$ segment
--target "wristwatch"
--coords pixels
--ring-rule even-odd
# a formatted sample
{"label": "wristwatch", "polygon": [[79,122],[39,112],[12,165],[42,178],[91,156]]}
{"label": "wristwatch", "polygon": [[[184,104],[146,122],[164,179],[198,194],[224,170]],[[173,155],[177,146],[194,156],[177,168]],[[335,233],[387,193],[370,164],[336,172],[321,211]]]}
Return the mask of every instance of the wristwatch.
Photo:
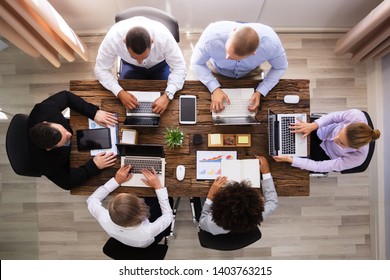
{"label": "wristwatch", "polygon": [[169,100],[172,100],[174,98],[174,94],[168,91],[166,91],[166,94]]}

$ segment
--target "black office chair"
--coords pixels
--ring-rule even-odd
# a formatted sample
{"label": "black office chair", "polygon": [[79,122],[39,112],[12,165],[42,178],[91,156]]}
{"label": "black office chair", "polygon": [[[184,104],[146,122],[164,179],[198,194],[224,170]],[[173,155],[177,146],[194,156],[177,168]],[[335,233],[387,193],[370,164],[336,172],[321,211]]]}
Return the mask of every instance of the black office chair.
{"label": "black office chair", "polygon": [[111,237],[105,244],[103,248],[104,254],[111,258],[115,260],[162,260],[165,258],[168,248],[168,241],[166,236],[163,244],[153,244],[145,248],[138,248],[129,246],[122,243]]}
{"label": "black office chair", "polygon": [[[373,155],[375,148],[375,141],[371,141],[369,144],[369,149],[368,154],[364,162],[359,166],[350,169],[344,170],[343,170],[339,173],[343,174],[360,173],[365,171],[368,167],[373,156]],[[366,111],[362,111],[365,115],[366,116],[368,125],[373,129],[374,129],[374,127],[371,119],[369,115]],[[310,115],[310,121],[312,122],[314,121],[320,117],[326,114],[320,113],[322,114],[316,114],[314,113]],[[311,173],[310,176],[319,177],[327,176],[328,173]],[[311,149],[320,148],[322,147],[311,147]]]}
{"label": "black office chair", "polygon": [[[157,244],[153,244],[145,248],[134,247],[126,245],[111,237],[106,243],[103,248],[103,252],[109,257],[116,260],[162,260],[164,259],[168,249],[168,239],[175,237],[174,229],[177,210],[180,202],[180,197],[175,200],[171,197],[169,197],[169,202],[171,207],[173,211],[173,219],[171,225],[161,233],[157,236],[163,236],[163,242],[161,245],[161,241]],[[157,213],[154,213],[155,219],[157,218],[156,214],[160,217],[161,212]],[[145,200],[152,199],[147,197],[146,197]]]}
{"label": "black office chair", "polygon": [[[178,43],[180,41],[180,37],[178,21],[174,17],[167,13],[158,9],[153,7],[143,6],[133,7],[117,13],[115,17],[115,22],[117,22],[137,16],[143,16],[148,18],[159,22],[166,26],[173,36]],[[122,61],[118,56],[117,67],[117,74],[119,78],[121,72],[122,66]]]}
{"label": "black office chair", "polygon": [[213,249],[217,250],[228,251],[240,249],[250,245],[260,239],[262,236],[260,229],[256,227],[254,230],[244,233],[230,233],[218,235],[214,235],[201,229],[199,230],[198,235],[199,241],[201,246],[205,248]]}
{"label": "black office chair", "polygon": [[16,174],[24,176],[37,177],[41,177],[41,170],[36,169],[33,162],[31,158],[29,146],[28,136],[27,125],[28,116],[23,114],[16,114],[12,119],[8,128],[6,136],[6,152],[12,168]]}

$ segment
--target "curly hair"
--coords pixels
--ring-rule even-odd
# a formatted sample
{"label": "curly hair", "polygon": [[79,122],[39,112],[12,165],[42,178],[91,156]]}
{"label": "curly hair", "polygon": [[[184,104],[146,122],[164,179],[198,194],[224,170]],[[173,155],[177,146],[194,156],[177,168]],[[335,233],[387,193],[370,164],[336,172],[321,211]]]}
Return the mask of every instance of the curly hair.
{"label": "curly hair", "polygon": [[232,181],[222,188],[215,194],[211,208],[213,220],[216,224],[226,230],[237,233],[250,231],[260,224],[263,220],[262,212],[264,211],[264,203],[257,190],[251,187],[250,182],[246,181],[237,182]]}
{"label": "curly hair", "polygon": [[128,193],[120,193],[113,198],[109,203],[108,208],[109,215],[112,221],[116,224],[123,227],[129,227],[136,226],[141,223],[145,219],[147,219],[150,215],[149,207],[145,204],[144,200],[132,194]]}

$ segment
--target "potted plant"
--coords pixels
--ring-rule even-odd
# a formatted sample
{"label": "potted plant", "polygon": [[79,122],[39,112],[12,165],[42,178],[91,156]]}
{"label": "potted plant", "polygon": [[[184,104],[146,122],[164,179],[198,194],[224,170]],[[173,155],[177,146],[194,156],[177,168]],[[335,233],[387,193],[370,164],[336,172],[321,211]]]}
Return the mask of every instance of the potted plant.
{"label": "potted plant", "polygon": [[174,128],[167,128],[164,134],[164,138],[165,142],[170,149],[177,147],[181,147],[182,146],[185,135],[185,133],[178,127]]}

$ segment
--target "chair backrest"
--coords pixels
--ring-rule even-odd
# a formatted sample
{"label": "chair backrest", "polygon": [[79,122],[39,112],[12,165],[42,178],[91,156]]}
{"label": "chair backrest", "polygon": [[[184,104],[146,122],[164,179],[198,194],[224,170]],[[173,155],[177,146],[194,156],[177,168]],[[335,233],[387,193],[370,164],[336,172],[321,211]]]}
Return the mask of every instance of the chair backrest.
{"label": "chair backrest", "polygon": [[225,251],[235,250],[243,248],[255,242],[260,239],[262,235],[260,230],[257,228],[253,230],[245,233],[230,233],[218,235],[214,235],[208,232],[201,230],[198,232],[198,236],[199,240],[201,246],[206,248]]}
{"label": "chair backrest", "polygon": [[[349,169],[341,171],[341,174],[358,173],[365,171],[368,167],[372,158],[375,148],[375,141],[371,141],[369,144],[369,149],[368,154],[364,162],[359,166]],[[374,127],[371,119],[368,113],[364,111],[362,111],[365,115],[367,119],[368,124],[373,130],[374,128]]]}
{"label": "chair backrest", "polygon": [[137,7],[133,7],[117,13],[115,17],[115,22],[118,22],[122,20],[137,16],[143,16],[148,18],[159,22],[165,25],[170,31],[177,42],[181,41],[180,40],[179,29],[178,21],[174,17],[167,13],[156,8],[152,7],[142,6]]}
{"label": "chair backrest", "polygon": [[109,257],[116,260],[163,260],[165,257],[168,249],[168,245],[166,239],[165,240],[164,244],[153,244],[148,247],[144,248],[131,247],[122,243],[111,237],[106,243],[103,248],[103,252]]}
{"label": "chair backrest", "polygon": [[27,124],[28,116],[23,114],[16,114],[12,119],[8,128],[6,136],[6,152],[12,168],[16,174],[24,176],[39,177],[42,175],[40,170],[36,169],[31,158],[29,146]]}

